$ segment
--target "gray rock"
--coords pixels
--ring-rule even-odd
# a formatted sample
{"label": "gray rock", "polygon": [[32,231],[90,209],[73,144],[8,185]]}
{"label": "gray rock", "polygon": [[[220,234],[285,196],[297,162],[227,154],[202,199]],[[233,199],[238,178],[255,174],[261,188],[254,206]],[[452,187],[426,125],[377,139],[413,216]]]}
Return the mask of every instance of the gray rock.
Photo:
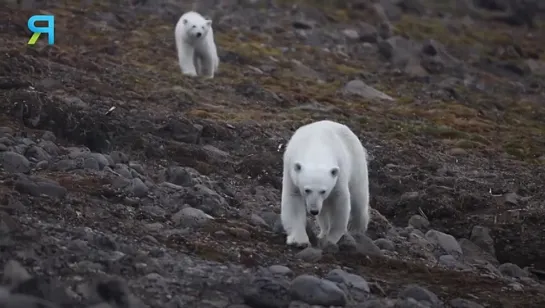
{"label": "gray rock", "polygon": [[13,135],[14,133],[13,129],[9,127],[0,127],[0,135]]}
{"label": "gray rock", "polygon": [[404,68],[409,62],[409,60],[416,57],[420,50],[420,44],[413,41],[400,36],[394,36],[389,38],[378,43],[378,49],[381,55],[391,62],[395,67]]}
{"label": "gray rock", "polygon": [[285,280],[272,277],[258,277],[253,279],[248,287],[244,289],[243,295],[244,303],[249,306],[255,308],[288,308],[291,300],[289,285]]}
{"label": "gray rock", "polygon": [[250,218],[250,222],[254,225],[256,226],[269,227],[268,223],[262,218],[256,214],[251,214]]}
{"label": "gray rock", "polygon": [[214,215],[219,212],[217,211],[228,206],[227,201],[215,191],[206,186],[201,184],[197,184],[191,189],[190,198],[186,198],[186,202],[191,206],[202,209],[205,212]]}
{"label": "gray rock", "polygon": [[83,167],[84,169],[95,170],[101,170],[101,166],[96,158],[92,157],[86,157],[83,162]]}
{"label": "gray rock", "polygon": [[112,159],[114,163],[119,164],[117,163],[125,164],[129,162],[129,158],[125,153],[118,151],[113,151],[109,154]]}
{"label": "gray rock", "polygon": [[414,215],[410,217],[408,224],[413,227],[422,231],[426,231],[429,227],[430,224],[428,220],[425,218],[419,215]]}
{"label": "gray rock", "polygon": [[140,174],[145,175],[146,173],[144,169],[141,164],[134,162],[129,162],[129,167],[134,170],[138,172]]}
{"label": "gray rock", "polygon": [[394,98],[366,84],[360,80],[352,80],[345,85],[342,91],[347,94],[357,95],[367,99],[381,99],[385,100],[394,101]]}
{"label": "gray rock", "polygon": [[311,305],[332,306],[345,306],[347,303],[347,296],[334,282],[309,275],[304,274],[297,277],[291,282],[290,292],[293,298],[302,301]]}
{"label": "gray rock", "polygon": [[40,147],[51,156],[55,157],[59,155],[60,151],[59,147],[52,141],[46,140],[42,140],[39,144]]}
{"label": "gray rock", "polygon": [[393,251],[395,251],[395,244],[390,240],[382,238],[381,238],[374,241],[374,244],[382,250]]}
{"label": "gray rock", "polygon": [[453,236],[436,230],[429,230],[425,235],[426,239],[431,243],[439,247],[443,250],[448,254],[452,255],[457,258],[461,257],[463,254],[462,250],[459,244]]}
{"label": "gray rock", "polygon": [[482,263],[482,261],[488,262],[495,266],[499,266],[499,261],[493,256],[488,253],[471,241],[467,239],[461,238],[459,242],[463,252],[465,262],[470,263]]}
{"label": "gray rock", "polygon": [[42,140],[47,141],[54,142],[56,141],[56,137],[55,134],[50,131],[44,131],[44,132],[41,137]]}
{"label": "gray rock", "polygon": [[449,301],[449,305],[453,307],[451,308],[483,308],[485,307],[473,301],[465,299],[460,298],[456,298]]}
{"label": "gray rock", "polygon": [[27,157],[33,161],[38,161],[49,160],[52,158],[51,157],[45,150],[38,146],[34,145],[31,145],[27,150],[25,154],[26,158]]}
{"label": "gray rock", "polygon": [[377,29],[373,26],[369,24],[362,22],[360,24],[359,37],[360,41],[364,42],[373,43],[377,43],[379,36]]}
{"label": "gray rock", "polygon": [[98,163],[99,167],[99,170],[103,170],[106,166],[113,166],[113,161],[110,161],[111,159],[111,157],[109,161],[109,155],[108,158],[106,155],[99,153],[90,153],[85,157],[91,157],[95,159]]}
{"label": "gray rock", "polygon": [[359,306],[356,307],[363,308],[391,308],[395,307],[397,308],[396,304],[396,300],[388,299],[371,299],[357,305]]}
{"label": "gray rock", "polygon": [[494,241],[490,235],[490,231],[487,227],[479,226],[474,226],[471,232],[470,240],[486,252],[495,257],[496,257],[496,254],[494,245]]}
{"label": "gray rock", "polygon": [[529,275],[517,265],[512,263],[504,263],[499,266],[498,269],[502,274],[502,275],[510,277],[517,278],[527,277]]}
{"label": "gray rock", "polygon": [[469,268],[457,260],[454,256],[450,255],[446,254],[448,255],[441,255],[438,260],[440,264],[441,264],[450,269],[462,269]]}
{"label": "gray rock", "polygon": [[164,171],[164,175],[165,181],[178,185],[185,187],[192,186],[196,184],[193,179],[190,168],[186,168],[177,166],[173,166],[168,168]]}
{"label": "gray rock", "polygon": [[15,188],[18,192],[29,194],[33,196],[47,195],[56,198],[64,198],[67,193],[67,189],[63,187],[56,182],[52,180],[46,179],[39,177],[29,177],[21,175],[15,183]]}
{"label": "gray rock", "polygon": [[69,171],[73,170],[78,169],[78,162],[72,159],[63,159],[54,164],[53,169],[61,171]]}
{"label": "gray rock", "polygon": [[268,267],[268,270],[274,275],[279,275],[288,277],[292,277],[294,274],[294,272],[289,268],[285,266],[281,265],[272,265]]}
{"label": "gray rock", "polygon": [[3,168],[6,172],[17,173],[27,173],[31,171],[30,163],[28,159],[22,155],[11,151],[1,153],[1,160]]}
{"label": "gray rock", "polygon": [[149,191],[149,189],[143,181],[138,178],[134,178],[133,180],[132,178],[130,185],[126,186],[129,192],[130,193],[136,197],[143,197],[147,195]]}
{"label": "gray rock", "polygon": [[434,305],[440,304],[441,302],[437,296],[426,288],[416,285],[412,284],[407,286],[399,293],[398,297],[402,299],[412,298],[418,301],[426,301]]}
{"label": "gray rock", "polygon": [[118,164],[115,165],[114,171],[126,178],[128,179],[132,179],[133,177],[133,176],[127,165],[118,163]]}
{"label": "gray rock", "polygon": [[296,257],[307,262],[314,262],[318,261],[322,258],[323,252],[321,249],[319,249],[312,247],[306,247],[306,248],[302,250],[296,254]]}
{"label": "gray rock", "polygon": [[360,36],[357,30],[351,29],[345,29],[343,30],[342,31],[343,35],[348,39],[352,41],[359,41]]}
{"label": "gray rock", "polygon": [[436,307],[438,306],[433,306],[427,301],[419,301],[413,298],[406,298],[402,299],[398,299],[393,307],[398,308],[427,308]]}
{"label": "gray rock", "polygon": [[181,210],[172,216],[171,219],[177,226],[188,227],[193,227],[204,224],[212,218],[211,216],[203,212],[202,210],[191,207],[186,207]]}
{"label": "gray rock", "polygon": [[368,282],[362,277],[358,275],[349,273],[341,269],[334,269],[323,278],[334,282],[354,300],[360,302],[365,301],[368,297],[370,292],[370,288]]}
{"label": "gray rock", "polygon": [[378,246],[374,243],[372,239],[367,236],[366,234],[361,233],[357,233],[353,235],[353,236],[356,242],[356,250],[360,253],[364,255],[373,256],[384,256],[384,254]]}

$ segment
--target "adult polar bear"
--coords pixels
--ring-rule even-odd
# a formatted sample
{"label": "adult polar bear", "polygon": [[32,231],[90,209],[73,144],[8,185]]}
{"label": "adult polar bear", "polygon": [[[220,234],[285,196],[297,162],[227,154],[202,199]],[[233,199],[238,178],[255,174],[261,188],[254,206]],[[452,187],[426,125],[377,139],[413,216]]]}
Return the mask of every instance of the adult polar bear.
{"label": "adult polar bear", "polygon": [[283,159],[283,179],[281,209],[281,222],[287,234],[287,245],[303,246],[310,245],[309,239],[305,229],[306,221],[306,212],[316,217],[320,230],[318,237],[321,241],[325,240],[336,244],[348,230],[348,224],[350,219],[350,229],[357,232],[366,232],[369,221],[369,191],[367,157],[367,152],[356,135],[345,125],[332,121],[324,120],[302,126],[296,130],[287,145]]}
{"label": "adult polar bear", "polygon": [[212,24],[212,20],[206,19],[198,13],[193,11],[189,11],[181,16],[175,27],[175,41],[178,55],[179,65],[184,75],[194,76],[203,75],[209,78],[213,78],[219,67],[219,59],[213,33]]}

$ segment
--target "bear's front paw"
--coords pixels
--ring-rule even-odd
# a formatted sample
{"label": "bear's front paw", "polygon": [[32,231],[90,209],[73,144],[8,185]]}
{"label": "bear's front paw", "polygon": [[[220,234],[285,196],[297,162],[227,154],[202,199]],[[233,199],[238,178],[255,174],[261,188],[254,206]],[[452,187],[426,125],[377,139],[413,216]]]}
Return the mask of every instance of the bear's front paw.
{"label": "bear's front paw", "polygon": [[196,77],[197,75],[197,73],[192,71],[188,71],[190,72],[184,72],[183,74],[187,76]]}
{"label": "bear's front paw", "polygon": [[287,236],[286,244],[291,246],[302,247],[306,247],[310,246],[310,242],[307,234],[306,235],[306,232],[302,233],[294,233]]}

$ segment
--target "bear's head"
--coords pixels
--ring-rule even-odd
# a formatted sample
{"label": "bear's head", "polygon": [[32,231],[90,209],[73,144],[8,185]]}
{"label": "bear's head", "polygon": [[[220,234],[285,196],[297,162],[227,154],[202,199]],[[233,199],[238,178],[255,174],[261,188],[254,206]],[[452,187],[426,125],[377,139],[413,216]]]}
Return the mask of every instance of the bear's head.
{"label": "bear's head", "polygon": [[208,33],[210,29],[212,24],[212,20],[201,18],[187,18],[183,19],[183,23],[187,37],[192,40],[198,40],[205,37]]}
{"label": "bear's head", "polygon": [[339,166],[329,166],[309,164],[304,165],[300,162],[296,162],[293,166],[292,178],[293,182],[297,187],[301,196],[304,198],[306,207],[308,213],[315,216],[319,214],[322,208],[323,203],[328,197],[336,185],[339,175]]}

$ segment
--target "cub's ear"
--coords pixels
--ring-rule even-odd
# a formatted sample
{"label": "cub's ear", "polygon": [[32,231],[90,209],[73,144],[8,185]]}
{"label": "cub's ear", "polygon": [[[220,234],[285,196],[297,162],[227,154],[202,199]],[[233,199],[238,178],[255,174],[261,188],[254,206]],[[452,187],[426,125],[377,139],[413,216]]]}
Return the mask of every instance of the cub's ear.
{"label": "cub's ear", "polygon": [[297,162],[294,164],[294,169],[296,172],[300,172],[302,170],[302,166],[301,163]]}
{"label": "cub's ear", "polygon": [[188,21],[187,19],[183,19],[183,24],[186,25]]}
{"label": "cub's ear", "polygon": [[333,167],[330,171],[331,176],[334,177],[338,176],[339,172],[339,167]]}
{"label": "cub's ear", "polygon": [[210,19],[206,20],[206,24],[207,26],[211,26],[212,24],[212,20],[208,20]]}

